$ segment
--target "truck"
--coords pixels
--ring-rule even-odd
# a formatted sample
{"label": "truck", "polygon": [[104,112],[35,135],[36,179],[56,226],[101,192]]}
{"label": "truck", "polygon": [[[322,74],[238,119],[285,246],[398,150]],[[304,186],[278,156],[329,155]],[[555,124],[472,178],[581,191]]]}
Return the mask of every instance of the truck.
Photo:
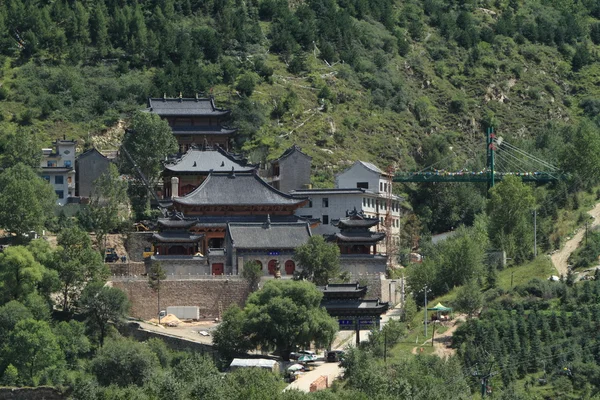
{"label": "truck", "polygon": [[178,319],[191,319],[198,320],[200,319],[199,314],[199,307],[195,306],[171,306],[166,309],[167,314],[171,314],[175,315]]}

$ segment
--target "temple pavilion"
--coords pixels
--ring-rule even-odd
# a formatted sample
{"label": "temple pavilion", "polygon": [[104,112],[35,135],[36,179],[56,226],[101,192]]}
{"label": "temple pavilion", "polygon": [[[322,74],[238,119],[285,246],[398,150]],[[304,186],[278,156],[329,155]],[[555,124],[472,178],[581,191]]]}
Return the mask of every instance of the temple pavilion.
{"label": "temple pavilion", "polygon": [[346,218],[336,220],[332,220],[332,224],[338,228],[340,232],[327,236],[328,241],[336,243],[339,246],[341,255],[377,254],[377,244],[385,238],[385,233],[371,231],[370,229],[376,226],[379,222],[378,218],[372,218],[366,217],[362,211],[354,210],[346,212]]}
{"label": "temple pavilion", "polygon": [[180,153],[184,153],[194,144],[200,144],[205,141],[212,146],[218,145],[227,150],[230,146],[232,137],[237,129],[227,127],[225,123],[229,117],[231,111],[215,107],[214,97],[202,98],[198,97],[192,98],[167,98],[165,94],[164,98],[149,98],[146,111],[156,114],[167,121],[178,141]]}
{"label": "temple pavilion", "polygon": [[367,286],[362,286],[358,283],[338,284],[331,284],[317,287],[323,294],[323,298],[320,305],[327,310],[328,314],[338,320],[340,330],[354,330],[356,334],[356,344],[360,344],[360,330],[368,330],[380,327],[380,316],[388,310],[390,305],[388,302],[382,302],[378,299],[368,300],[363,299],[367,292]]}

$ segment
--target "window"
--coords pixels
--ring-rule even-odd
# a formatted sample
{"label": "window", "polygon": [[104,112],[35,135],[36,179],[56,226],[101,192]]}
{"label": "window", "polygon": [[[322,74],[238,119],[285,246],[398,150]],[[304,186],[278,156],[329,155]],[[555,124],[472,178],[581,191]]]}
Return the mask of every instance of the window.
{"label": "window", "polygon": [[383,183],[381,182],[380,181],[379,186],[380,186],[379,191],[382,192],[383,190]]}
{"label": "window", "polygon": [[366,198],[361,199],[363,200],[363,207],[367,206],[366,205]]}
{"label": "window", "polygon": [[369,187],[369,186],[368,182],[357,182],[356,186],[357,188],[368,189]]}
{"label": "window", "polygon": [[56,167],[56,161],[52,161],[51,160],[47,161],[47,167]]}
{"label": "window", "polygon": [[72,182],[72,178],[73,177],[69,176],[67,178],[67,183],[70,185]]}
{"label": "window", "polygon": [[72,167],[72,161],[70,160],[65,160],[64,162],[64,166],[68,168]]}
{"label": "window", "polygon": [[370,197],[368,200],[368,206],[371,207],[372,207],[372,200]]}
{"label": "window", "polygon": [[328,208],[329,206],[329,202],[328,198],[323,198],[322,201],[322,207],[324,208]]}
{"label": "window", "polygon": [[60,199],[64,199],[64,191],[62,190],[56,190],[55,192],[58,198]]}
{"label": "window", "polygon": [[55,184],[64,184],[64,177],[62,176],[55,176]]}
{"label": "window", "polygon": [[313,206],[312,198],[311,200],[310,198],[308,203],[307,208],[312,208]]}
{"label": "window", "polygon": [[384,191],[387,192],[388,188],[387,187],[387,183],[384,183]]}
{"label": "window", "polygon": [[327,215],[323,215],[323,223],[324,225],[328,225],[329,223],[329,216]]}
{"label": "window", "polygon": [[42,178],[48,182],[50,182],[50,176],[46,175],[42,176]]}

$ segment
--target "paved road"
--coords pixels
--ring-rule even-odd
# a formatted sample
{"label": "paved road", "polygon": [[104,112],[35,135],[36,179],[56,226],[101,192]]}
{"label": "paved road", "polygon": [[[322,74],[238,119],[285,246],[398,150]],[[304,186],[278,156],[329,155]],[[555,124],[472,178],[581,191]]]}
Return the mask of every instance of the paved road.
{"label": "paved road", "polygon": [[328,376],[328,381],[329,385],[343,373],[343,368],[341,368],[337,362],[332,363],[316,362],[317,368],[311,371],[305,373],[297,380],[288,385],[285,390],[299,390],[305,392],[309,392],[311,384],[321,376]]}

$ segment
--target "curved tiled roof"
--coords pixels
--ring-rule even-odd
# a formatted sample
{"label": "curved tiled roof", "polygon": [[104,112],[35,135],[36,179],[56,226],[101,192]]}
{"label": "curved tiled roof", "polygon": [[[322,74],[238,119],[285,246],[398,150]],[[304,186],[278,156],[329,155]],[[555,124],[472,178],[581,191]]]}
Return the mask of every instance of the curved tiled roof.
{"label": "curved tiled roof", "polygon": [[362,231],[356,232],[352,232],[336,233],[329,236],[329,240],[332,241],[348,242],[357,243],[375,243],[380,241],[385,238],[385,233],[371,232],[367,231],[367,232]]}
{"label": "curved tiled roof", "polygon": [[231,111],[215,108],[214,99],[212,98],[148,98],[148,111],[163,116],[226,116]]}
{"label": "curved tiled roof", "polygon": [[293,249],[306,243],[311,236],[310,226],[307,222],[299,223],[276,223],[269,222],[265,223],[228,223],[227,228],[228,234],[236,249]]}
{"label": "curved tiled roof", "polygon": [[162,232],[160,233],[154,233],[152,237],[153,240],[158,242],[165,243],[195,243],[200,241],[205,235],[199,234],[192,234],[185,232]]}
{"label": "curved tiled roof", "polygon": [[215,206],[220,205],[241,206],[250,205],[281,206],[290,205],[300,206],[308,200],[306,199],[299,199],[279,191],[269,185],[254,173],[241,172],[243,173],[210,173],[203,183],[192,192],[183,197],[173,198],[173,203],[188,206],[200,205]]}
{"label": "curved tiled roof", "polygon": [[203,150],[196,148],[191,148],[176,161],[165,165],[165,169],[174,172],[208,172],[212,171],[217,172],[231,172],[233,167],[233,172],[244,172],[256,170],[257,166],[249,165],[242,160],[236,159],[234,155],[218,147],[213,150]]}

